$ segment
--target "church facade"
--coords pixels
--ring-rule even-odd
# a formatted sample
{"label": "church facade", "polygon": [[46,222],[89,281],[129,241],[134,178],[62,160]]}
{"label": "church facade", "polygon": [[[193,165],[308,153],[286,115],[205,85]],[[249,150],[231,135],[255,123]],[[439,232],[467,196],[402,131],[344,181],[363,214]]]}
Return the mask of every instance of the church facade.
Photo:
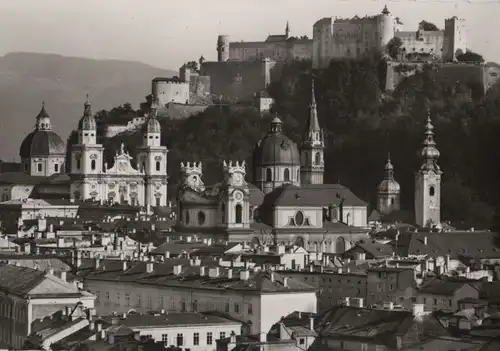
{"label": "church facade", "polygon": [[156,116],[156,103],[152,106],[150,114],[141,131],[142,143],[137,152],[137,168],[133,166],[131,156],[126,152],[123,144],[115,156],[113,164],[109,166],[104,160],[104,146],[97,143],[97,127],[88,98],[84,105],[84,112],[78,124],[78,143],[71,148],[71,168],[66,166],[66,145],[59,135],[53,131],[49,115],[44,104],[36,118],[35,130],[28,135],[21,144],[20,155],[23,169],[19,172],[8,172],[0,175],[0,195],[2,201],[33,198],[69,199],[74,202],[78,202],[90,200],[104,204],[128,204],[134,206],[166,206],[168,202],[167,195],[167,148],[161,145],[161,128]]}

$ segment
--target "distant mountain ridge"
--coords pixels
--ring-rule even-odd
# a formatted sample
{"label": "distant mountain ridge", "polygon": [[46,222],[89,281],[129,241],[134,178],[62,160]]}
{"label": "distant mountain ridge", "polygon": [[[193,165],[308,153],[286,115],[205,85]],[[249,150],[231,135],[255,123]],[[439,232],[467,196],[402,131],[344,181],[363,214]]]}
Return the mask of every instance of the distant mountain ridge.
{"label": "distant mountain ridge", "polygon": [[19,147],[24,137],[33,130],[35,118],[39,111],[42,99],[45,101],[46,108],[51,117],[53,129],[65,140],[77,124],[82,115],[84,102],[88,92],[94,112],[101,109],[109,109],[129,101],[136,110],[151,88],[151,79],[158,76],[172,77],[177,72],[158,68],[139,62],[116,60],[102,60],[63,56],[55,54],[47,54],[20,52],[7,54],[0,59],[0,159],[7,161],[18,160]]}

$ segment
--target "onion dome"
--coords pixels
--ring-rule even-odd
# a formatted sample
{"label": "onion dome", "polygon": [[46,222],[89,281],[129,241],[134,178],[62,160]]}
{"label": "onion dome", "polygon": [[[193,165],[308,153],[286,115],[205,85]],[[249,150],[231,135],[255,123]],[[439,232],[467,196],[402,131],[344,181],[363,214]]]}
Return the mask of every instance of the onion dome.
{"label": "onion dome", "polygon": [[282,133],[282,122],[277,116],[270,122],[270,129],[267,135],[258,142],[253,154],[254,164],[255,166],[280,165],[300,165],[300,160],[298,148],[295,142],[294,142]]}
{"label": "onion dome", "polygon": [[440,155],[439,151],[436,147],[436,143],[434,140],[434,133],[433,131],[434,127],[431,122],[430,115],[428,113],[427,122],[425,128],[425,139],[423,143],[423,147],[420,152],[420,156],[423,161],[421,168],[422,171],[433,171],[437,173],[441,172],[440,171],[440,167],[437,165],[437,161]]}
{"label": "onion dome", "polygon": [[378,193],[399,193],[400,191],[400,186],[398,182],[394,179],[394,168],[391,162],[390,155],[389,153],[388,156],[387,162],[384,169],[384,178],[378,187]]}
{"label": "onion dome", "polygon": [[84,108],[84,112],[82,117],[79,122],[78,127],[79,130],[96,130],[97,128],[95,119],[92,113],[91,106],[91,104],[89,100],[87,94],[87,100],[85,101]]}
{"label": "onion dome", "polygon": [[158,108],[157,99],[153,97],[151,102],[149,116],[147,121],[144,126],[143,131],[143,132],[150,133],[161,133],[161,126],[157,118],[157,110]]}
{"label": "onion dome", "polygon": [[21,145],[19,154],[22,159],[30,158],[35,156],[42,157],[53,155],[64,156],[66,152],[65,144],[59,135],[51,130],[50,117],[45,108],[45,105],[42,101],[42,107],[36,118],[37,121],[35,130],[26,136]]}

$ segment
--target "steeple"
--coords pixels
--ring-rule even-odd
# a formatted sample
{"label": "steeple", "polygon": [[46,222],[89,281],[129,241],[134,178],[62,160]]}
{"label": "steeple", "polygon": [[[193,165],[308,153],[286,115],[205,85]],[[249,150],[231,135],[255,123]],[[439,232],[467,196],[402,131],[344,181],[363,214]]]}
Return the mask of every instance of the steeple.
{"label": "steeple", "polygon": [[275,134],[281,133],[282,131],[282,122],[277,113],[273,119],[270,124],[270,133]]}
{"label": "steeple", "polygon": [[428,114],[425,129],[425,138],[423,143],[423,147],[420,153],[420,157],[422,158],[422,164],[420,170],[422,172],[434,171],[437,175],[441,173],[440,167],[438,166],[437,161],[440,155],[439,151],[436,147],[436,143],[434,139],[434,133],[433,131],[434,127],[431,122],[430,113],[428,110]]}
{"label": "steeple", "polygon": [[51,130],[51,126],[50,117],[45,108],[45,103],[43,100],[42,103],[41,109],[36,118],[36,130]]}
{"label": "steeple", "polygon": [[289,26],[289,22],[287,19],[285,33],[287,40],[289,37],[290,30]]}
{"label": "steeple", "polygon": [[89,100],[89,96],[90,95],[86,94],[86,100],[84,104],[84,116],[92,116],[92,113],[91,104]]}
{"label": "steeple", "polygon": [[384,169],[384,180],[394,180],[394,170],[393,166],[391,162],[390,153],[388,153],[387,161],[385,166]]}
{"label": "steeple", "polygon": [[309,114],[304,131],[303,138],[303,143],[315,143],[319,144],[324,145],[323,140],[323,134],[318,121],[317,111],[317,107],[315,95],[315,85],[313,79],[311,89],[311,103],[309,106]]}

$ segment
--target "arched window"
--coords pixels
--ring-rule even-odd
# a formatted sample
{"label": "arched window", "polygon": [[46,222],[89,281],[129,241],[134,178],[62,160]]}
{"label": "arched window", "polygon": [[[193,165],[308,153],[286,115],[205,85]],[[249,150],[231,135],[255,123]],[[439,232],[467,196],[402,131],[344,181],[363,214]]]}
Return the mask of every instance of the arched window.
{"label": "arched window", "polygon": [[146,163],[144,162],[142,163],[143,171],[146,171]]}
{"label": "arched window", "polygon": [[190,221],[189,213],[186,209],[185,216],[185,224],[188,225]]}
{"label": "arched window", "polygon": [[158,160],[156,163],[156,171],[160,171],[160,163]]}
{"label": "arched window", "polygon": [[434,196],[435,194],[435,188],[434,186],[430,186],[429,191],[429,196]]}
{"label": "arched window", "polygon": [[96,168],[96,161],[95,160],[91,160],[91,170],[95,170]]}
{"label": "arched window", "polygon": [[54,172],[58,173],[59,171],[59,164],[54,164]]}
{"label": "arched window", "polygon": [[297,169],[297,180],[296,178],[297,182],[300,181],[300,169]]}
{"label": "arched window", "polygon": [[235,207],[235,221],[237,224],[241,224],[242,222],[242,206],[239,204],[238,203]]}
{"label": "arched window", "polygon": [[221,205],[221,222],[224,223],[225,221],[225,205],[223,202]]}
{"label": "arched window", "polygon": [[284,180],[286,181],[290,181],[290,172],[288,168],[285,168],[284,173]]}
{"label": "arched window", "polygon": [[42,163],[38,163],[37,166],[37,171],[40,172],[42,171]]}
{"label": "arched window", "polygon": [[269,168],[267,168],[266,171],[266,180],[267,182],[271,182],[272,180],[272,170]]}
{"label": "arched window", "polygon": [[79,169],[81,168],[81,163],[80,159],[77,159],[76,162],[76,168]]}
{"label": "arched window", "polygon": [[316,152],[315,157],[315,165],[319,165],[321,162],[321,157],[320,152]]}
{"label": "arched window", "polygon": [[304,152],[303,157],[303,164],[306,165],[308,161],[308,153],[306,152]]}
{"label": "arched window", "polygon": [[205,223],[206,216],[205,216],[204,212],[200,211],[199,213],[198,211],[198,225],[201,226]]}

